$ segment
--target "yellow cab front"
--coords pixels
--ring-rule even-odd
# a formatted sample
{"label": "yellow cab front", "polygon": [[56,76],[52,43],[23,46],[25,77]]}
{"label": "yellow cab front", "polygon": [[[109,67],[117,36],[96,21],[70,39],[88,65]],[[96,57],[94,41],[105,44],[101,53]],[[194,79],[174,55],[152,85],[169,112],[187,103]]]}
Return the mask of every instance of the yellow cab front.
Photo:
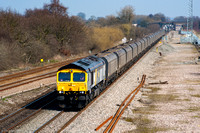
{"label": "yellow cab front", "polygon": [[87,73],[85,71],[76,69],[67,69],[59,71],[57,73],[57,91],[61,94],[66,94],[79,93],[86,94],[87,90]]}

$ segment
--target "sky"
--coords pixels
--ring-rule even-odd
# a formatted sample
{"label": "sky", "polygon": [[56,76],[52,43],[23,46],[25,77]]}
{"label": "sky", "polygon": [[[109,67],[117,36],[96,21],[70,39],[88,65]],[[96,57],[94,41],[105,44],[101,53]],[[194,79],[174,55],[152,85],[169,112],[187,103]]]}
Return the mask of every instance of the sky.
{"label": "sky", "polygon": [[[61,3],[66,7],[68,7],[68,12],[70,16],[72,15],[76,15],[81,12],[85,13],[87,20],[91,16],[100,17],[104,17],[110,15],[117,15],[117,11],[118,12],[123,8],[128,5],[132,6],[135,10],[135,14],[140,15],[147,15],[151,14],[162,13],[166,16],[172,18],[179,16],[188,16],[188,8],[189,8],[188,4],[189,0],[60,0],[60,4]],[[50,3],[51,0],[0,0],[0,9],[7,10],[5,9],[10,9],[15,11],[21,14],[25,14],[26,9],[43,8],[44,3]],[[200,18],[200,0],[193,0],[194,6],[193,11],[193,15],[195,16],[199,16]]]}

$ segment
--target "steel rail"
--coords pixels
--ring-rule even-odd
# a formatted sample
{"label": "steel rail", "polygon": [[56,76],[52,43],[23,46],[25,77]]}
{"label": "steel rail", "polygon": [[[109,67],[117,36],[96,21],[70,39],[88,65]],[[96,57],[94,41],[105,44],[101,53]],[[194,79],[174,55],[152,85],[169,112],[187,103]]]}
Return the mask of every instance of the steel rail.
{"label": "steel rail", "polygon": [[53,69],[55,67],[59,67],[59,66],[64,64],[64,61],[63,63],[55,64],[53,64],[49,66],[38,67],[36,68],[24,71],[12,74],[1,77],[0,78],[0,82],[2,82],[8,80],[9,80],[23,76],[32,74],[36,73],[49,69]]}
{"label": "steel rail", "polygon": [[58,117],[65,112],[64,111],[64,110],[60,112],[48,121],[45,123],[40,127],[33,132],[36,133],[37,133],[43,129],[49,124],[52,122]]}
{"label": "steel rail", "polygon": [[57,99],[55,99],[51,101],[41,107],[40,108],[29,115],[22,120],[18,122],[12,126],[11,126],[3,131],[3,133],[5,133],[10,130],[16,127],[22,123],[27,120],[31,117],[38,113],[45,107],[56,100]]}
{"label": "steel rail", "polygon": [[[119,115],[121,111],[121,109],[124,110],[122,108],[127,100],[129,99],[131,95],[135,92],[137,92],[137,90],[140,90],[138,89],[142,87],[146,76],[144,75],[143,74],[142,79],[140,85],[129,94],[122,103],[115,114],[113,118],[107,127],[104,131],[104,133],[108,132],[111,128],[111,127],[115,122],[115,121]],[[128,104],[127,105],[128,107]]]}
{"label": "steel rail", "polygon": [[[38,76],[33,77],[26,79],[22,80],[7,84],[1,86],[5,86],[8,85],[8,86],[8,87],[1,89],[0,88],[0,92],[11,89],[17,87],[30,83],[40,80],[47,78],[53,77],[57,75],[56,74],[55,72],[52,72],[50,73]],[[22,82],[25,81],[27,82],[23,82],[25,83]],[[26,80],[31,80],[29,81]],[[9,86],[10,85],[11,85],[13,86]],[[22,83],[20,83],[21,81]],[[15,84],[13,85],[11,84]]]}
{"label": "steel rail", "polygon": [[0,86],[0,87],[4,87],[8,86],[19,83],[20,82],[22,82],[36,78],[42,77],[47,75],[54,74],[57,72],[55,71],[51,72],[48,73],[44,74],[43,74],[36,76],[31,77],[26,79],[24,79],[17,81],[5,84],[1,85]]}
{"label": "steel rail", "polygon": [[53,91],[48,93],[38,99],[37,99],[33,101],[27,105],[10,114],[5,117],[0,119],[0,122],[4,121],[13,116],[14,115],[15,115],[23,111],[24,109],[25,111],[25,107],[26,108],[40,100],[49,95],[55,92],[55,90]]}

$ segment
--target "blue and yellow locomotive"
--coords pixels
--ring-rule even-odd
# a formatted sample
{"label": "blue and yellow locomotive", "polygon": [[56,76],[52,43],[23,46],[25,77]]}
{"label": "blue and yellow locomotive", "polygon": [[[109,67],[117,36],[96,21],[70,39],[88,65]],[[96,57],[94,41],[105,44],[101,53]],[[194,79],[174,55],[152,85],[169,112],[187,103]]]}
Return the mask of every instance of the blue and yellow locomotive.
{"label": "blue and yellow locomotive", "polygon": [[58,98],[61,107],[65,107],[67,104],[71,105],[75,105],[79,107],[80,108],[84,106],[85,105],[96,96],[99,95],[99,94],[103,87],[105,79],[105,62],[100,58],[95,57],[97,56],[90,56],[85,58],[84,58],[70,64],[62,67],[58,70],[57,75],[57,90],[59,94]]}

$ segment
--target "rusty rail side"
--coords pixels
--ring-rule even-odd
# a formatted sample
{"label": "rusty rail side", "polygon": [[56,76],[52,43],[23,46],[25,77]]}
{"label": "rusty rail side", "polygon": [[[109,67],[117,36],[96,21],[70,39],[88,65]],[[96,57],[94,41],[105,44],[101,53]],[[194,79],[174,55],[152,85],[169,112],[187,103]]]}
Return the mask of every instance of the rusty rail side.
{"label": "rusty rail side", "polygon": [[[113,118],[107,127],[104,131],[104,133],[109,132],[107,131],[111,132],[112,132],[112,131],[117,123],[118,120],[116,120],[120,118],[120,117],[123,113],[126,107],[128,106],[135,96],[139,91],[140,89],[143,85],[145,81],[146,75],[143,75],[142,78],[140,85],[129,94],[122,103],[115,114]],[[132,97],[130,101],[129,99],[129,101],[125,106],[122,110],[122,108],[127,100],[128,100],[133,93],[135,93]]]}
{"label": "rusty rail side", "polygon": [[110,120],[114,117],[112,116],[110,117],[98,126],[95,130],[96,131],[97,131]]}

